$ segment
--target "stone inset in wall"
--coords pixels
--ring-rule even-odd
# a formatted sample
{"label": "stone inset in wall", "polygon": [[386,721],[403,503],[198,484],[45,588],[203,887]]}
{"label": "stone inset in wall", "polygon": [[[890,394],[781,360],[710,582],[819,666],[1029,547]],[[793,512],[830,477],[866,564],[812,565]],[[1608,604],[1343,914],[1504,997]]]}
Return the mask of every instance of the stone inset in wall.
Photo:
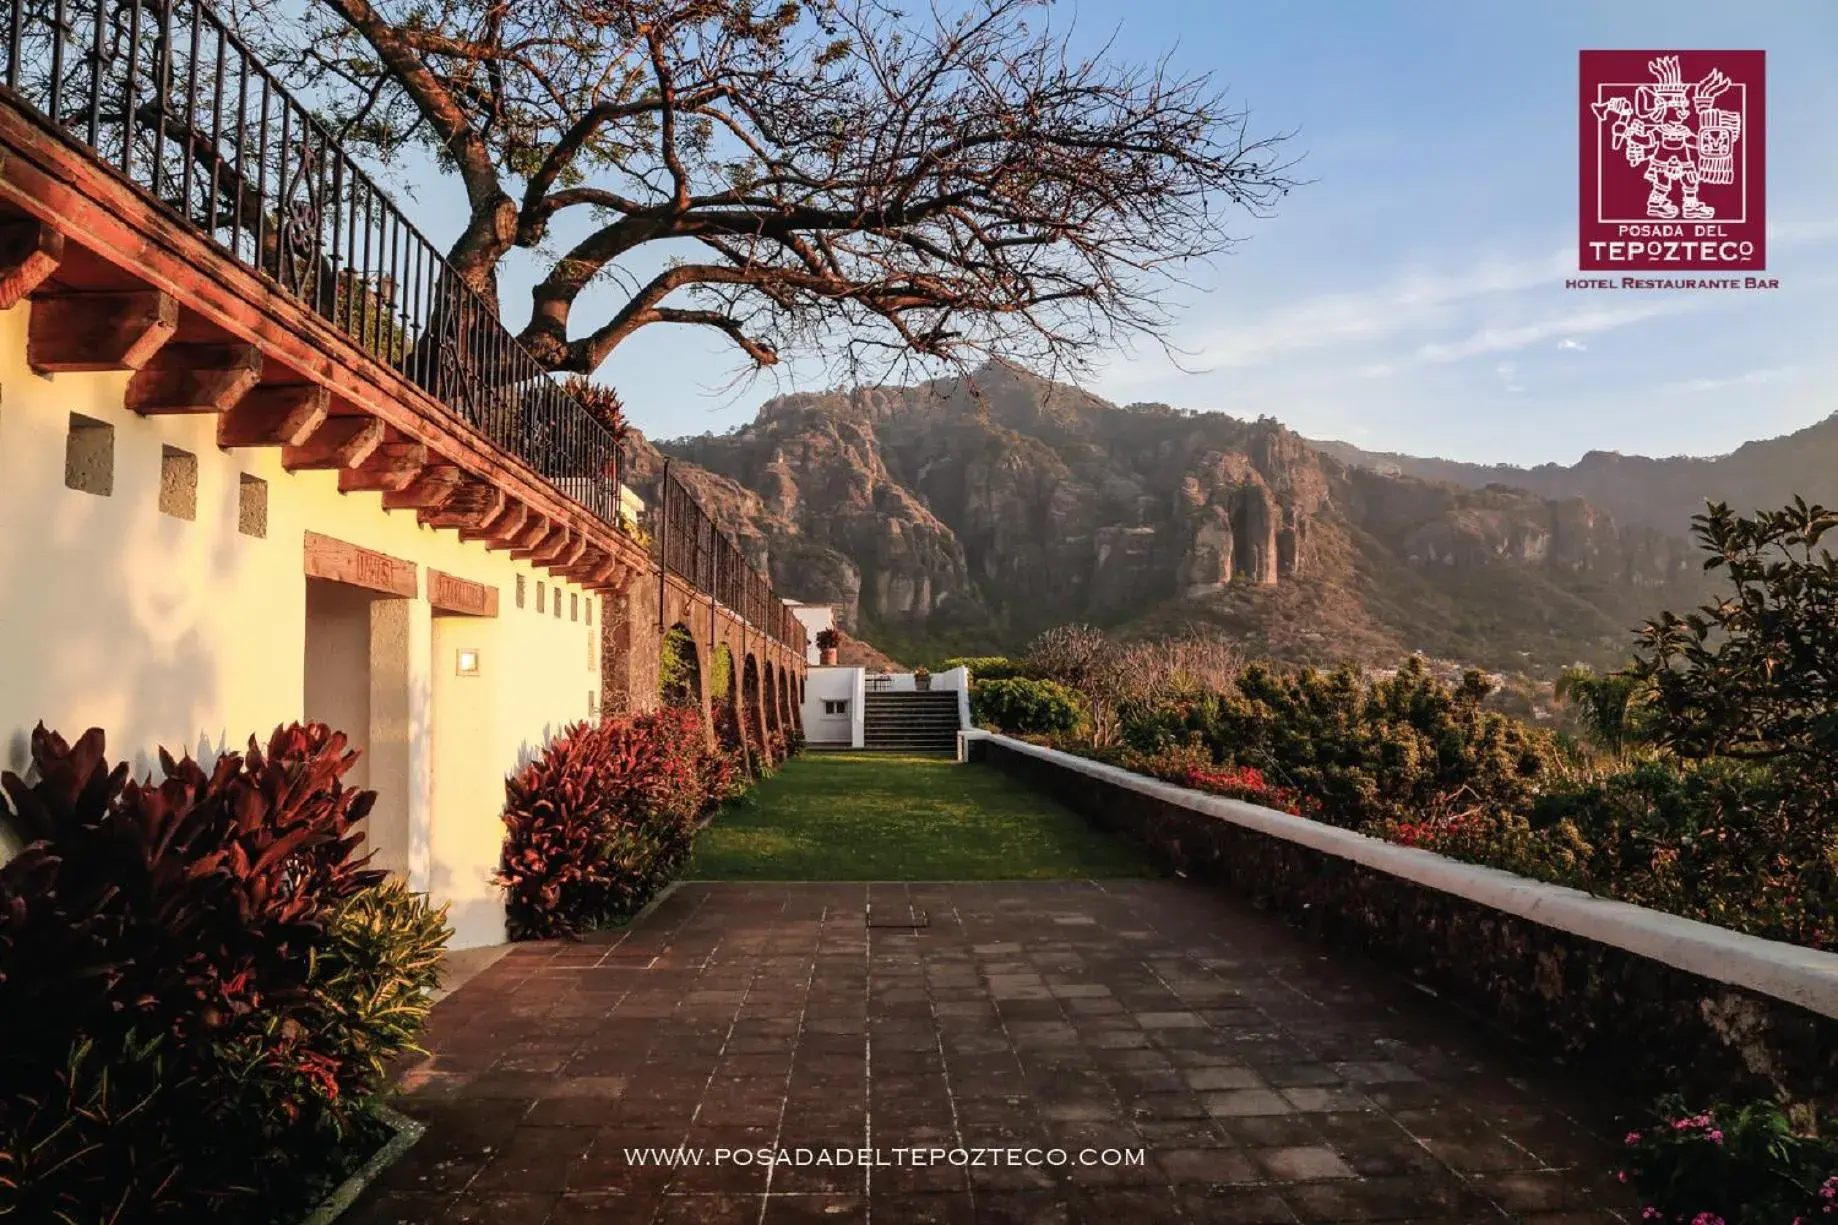
{"label": "stone inset in wall", "polygon": [[188,521],[196,520],[197,504],[198,462],[195,454],[166,444],[162,447],[159,510],[166,515]]}
{"label": "stone inset in wall", "polygon": [[268,527],[268,483],[264,479],[244,473],[239,478],[238,509],[238,529],[241,534],[257,538],[266,538]]}
{"label": "stone inset in wall", "polygon": [[67,441],[65,483],[68,488],[100,496],[111,496],[113,491],[114,463],[114,427],[108,423],[71,412]]}

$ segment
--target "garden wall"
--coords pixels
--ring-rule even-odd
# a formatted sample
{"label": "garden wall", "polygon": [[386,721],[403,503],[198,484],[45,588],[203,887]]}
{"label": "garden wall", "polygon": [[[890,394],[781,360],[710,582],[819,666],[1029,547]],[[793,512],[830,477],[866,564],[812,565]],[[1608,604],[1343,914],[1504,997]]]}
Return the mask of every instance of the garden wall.
{"label": "garden wall", "polygon": [[1828,1110],[1838,1105],[1838,955],[1772,942],[1398,845],[1245,802],[1210,796],[986,731],[964,733],[965,756],[1026,780],[1102,826],[1142,844],[1169,868],[1219,884],[1344,948],[1356,950],[1497,1021],[1508,1033],[1648,1098],[1674,1089],[1702,1099],[1772,1094]]}

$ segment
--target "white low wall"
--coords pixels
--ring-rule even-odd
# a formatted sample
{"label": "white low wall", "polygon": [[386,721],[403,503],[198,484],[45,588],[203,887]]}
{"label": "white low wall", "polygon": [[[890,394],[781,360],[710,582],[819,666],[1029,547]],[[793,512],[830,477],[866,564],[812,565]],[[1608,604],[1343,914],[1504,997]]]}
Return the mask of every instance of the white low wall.
{"label": "white low wall", "polygon": [[[800,714],[806,745],[863,747],[865,726],[863,691],[865,669],[860,667],[819,666],[808,668]],[[839,715],[824,714],[825,700],[847,702],[847,713]]]}
{"label": "white low wall", "polygon": [[960,733],[960,760],[975,740],[990,740],[1013,752],[1052,762],[1055,766],[1333,856],[1557,930],[1620,949],[1703,978],[1736,986],[1833,1018],[1838,1018],[1838,955],[1772,941],[1493,869],[1458,861],[1250,803],[1201,793],[1083,758],[976,728]]}

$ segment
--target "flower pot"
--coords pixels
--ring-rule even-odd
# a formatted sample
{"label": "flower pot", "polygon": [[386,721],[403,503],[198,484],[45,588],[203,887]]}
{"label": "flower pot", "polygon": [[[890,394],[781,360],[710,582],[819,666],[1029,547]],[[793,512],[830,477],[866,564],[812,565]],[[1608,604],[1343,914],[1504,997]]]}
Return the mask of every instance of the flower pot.
{"label": "flower pot", "polygon": [[931,678],[929,676],[915,675],[914,681],[916,691],[929,691]]}
{"label": "flower pot", "polygon": [[838,652],[836,648],[824,648],[820,650],[820,666],[834,666],[837,664]]}

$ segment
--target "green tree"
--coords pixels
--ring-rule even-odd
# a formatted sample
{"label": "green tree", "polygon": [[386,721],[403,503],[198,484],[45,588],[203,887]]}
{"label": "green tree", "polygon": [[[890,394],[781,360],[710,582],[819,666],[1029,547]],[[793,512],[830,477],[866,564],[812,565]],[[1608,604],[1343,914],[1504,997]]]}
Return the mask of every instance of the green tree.
{"label": "green tree", "polygon": [[1838,523],[1838,513],[1797,498],[1789,506],[1745,519],[1718,502],[1693,519],[1693,531],[1707,554],[1705,569],[1727,571],[1733,592],[1682,617],[1666,612],[1643,628],[1636,675],[1652,684],[1657,738],[1682,756],[1721,756],[1773,764],[1815,778],[1829,788],[1838,783],[1838,560],[1819,543]]}

